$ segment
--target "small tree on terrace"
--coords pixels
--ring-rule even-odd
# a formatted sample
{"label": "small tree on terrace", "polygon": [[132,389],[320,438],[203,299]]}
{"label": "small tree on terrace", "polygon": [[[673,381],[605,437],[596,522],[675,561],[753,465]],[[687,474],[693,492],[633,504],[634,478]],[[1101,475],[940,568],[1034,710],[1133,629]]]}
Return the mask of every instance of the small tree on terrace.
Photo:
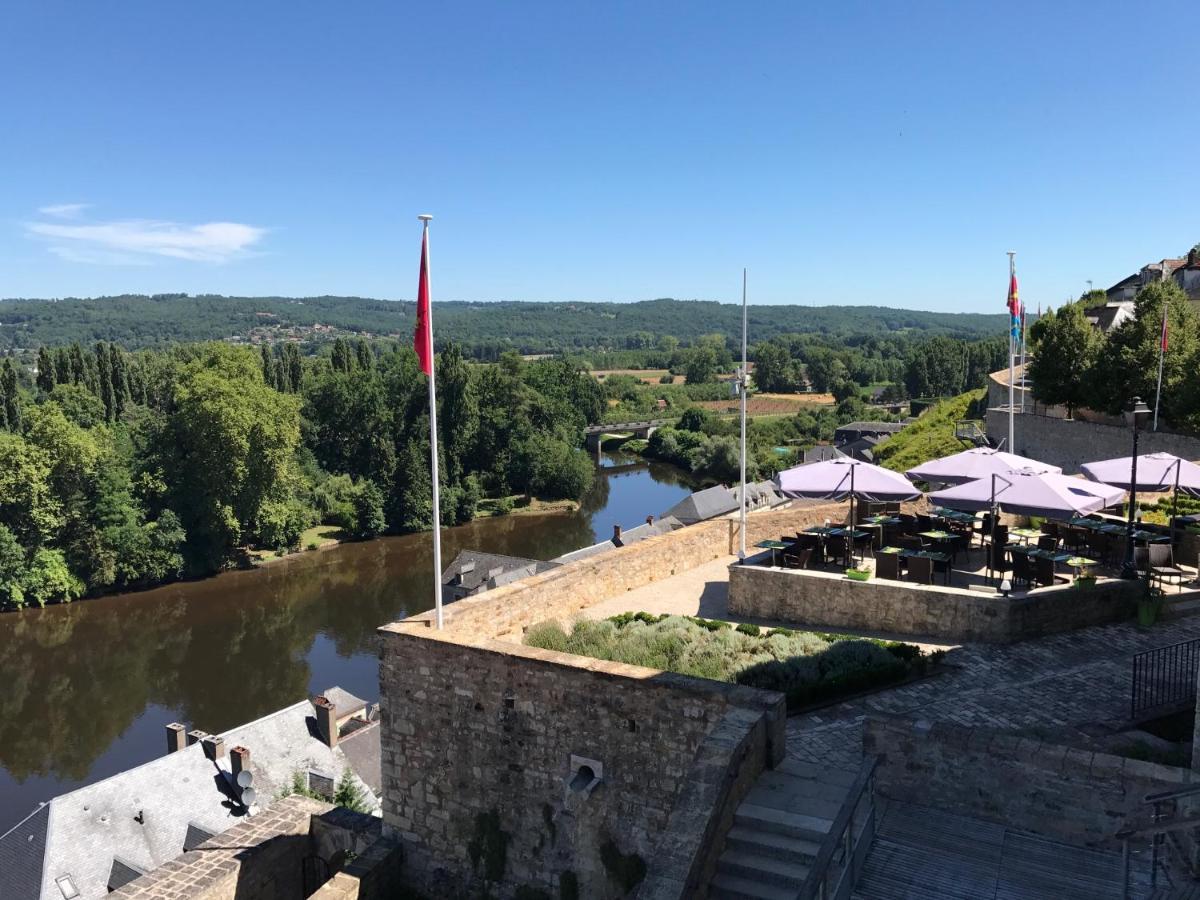
{"label": "small tree on terrace", "polygon": [[1101,344],[1101,338],[1089,321],[1084,317],[1082,303],[1069,303],[1054,312],[1046,314],[1041,321],[1038,351],[1029,364],[1034,396],[1041,403],[1067,406],[1069,415],[1073,416],[1077,408],[1096,402],[1091,380]]}

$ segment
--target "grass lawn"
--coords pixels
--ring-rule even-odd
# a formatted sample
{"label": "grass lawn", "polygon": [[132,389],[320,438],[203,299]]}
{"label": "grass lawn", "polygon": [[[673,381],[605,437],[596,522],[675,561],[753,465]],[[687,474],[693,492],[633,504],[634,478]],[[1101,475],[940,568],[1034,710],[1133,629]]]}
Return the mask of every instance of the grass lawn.
{"label": "grass lawn", "polygon": [[970,418],[971,410],[986,397],[986,389],[979,389],[937,403],[930,407],[912,424],[877,445],[874,452],[877,462],[887,468],[901,472],[925,462],[967,449],[972,445],[955,437],[955,426],[957,421]]}
{"label": "grass lawn", "polygon": [[580,619],[568,631],[555,621],[530,627],[524,643],[536,647],[783,692],[791,710],[901,680],[923,671],[941,656],[927,655],[918,647],[908,644],[785,629],[767,631],[746,623],[734,629],[729,623],[686,617],[628,613],[599,621]]}

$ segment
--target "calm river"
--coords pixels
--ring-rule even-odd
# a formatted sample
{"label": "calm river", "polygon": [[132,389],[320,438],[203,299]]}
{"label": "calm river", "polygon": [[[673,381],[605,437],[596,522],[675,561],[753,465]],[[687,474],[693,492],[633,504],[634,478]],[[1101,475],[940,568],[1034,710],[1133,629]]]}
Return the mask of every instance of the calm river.
{"label": "calm river", "polygon": [[[432,539],[427,534],[385,538],[292,557],[259,570],[230,572],[205,580],[22,613],[0,614],[0,834],[47,799],[151,759],[165,751],[164,725],[175,720],[214,733],[251,720],[336,684],[371,701],[378,698],[377,663],[372,639],[376,626],[430,607]],[[640,466],[600,476],[578,513],[516,516],[482,520],[443,532],[443,560],[447,565],[462,548],[547,559],[611,536],[614,523],[632,527],[670,507],[692,489],[687,477],[671,466]],[[606,454],[606,467],[632,461]]]}

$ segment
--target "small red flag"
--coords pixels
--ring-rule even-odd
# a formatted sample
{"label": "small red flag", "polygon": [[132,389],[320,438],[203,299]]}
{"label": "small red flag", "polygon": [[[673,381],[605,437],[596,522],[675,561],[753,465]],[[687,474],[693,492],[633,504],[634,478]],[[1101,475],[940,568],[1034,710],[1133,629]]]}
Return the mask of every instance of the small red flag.
{"label": "small red flag", "polygon": [[417,296],[417,319],[414,337],[414,349],[417,354],[421,370],[428,375],[432,375],[434,362],[430,307],[430,293],[428,263],[428,234],[427,229],[423,232],[421,254],[419,282]]}
{"label": "small red flag", "polygon": [[1010,277],[1010,288],[1008,298],[1008,308],[1011,315],[1015,318],[1019,317],[1020,313],[1021,307],[1018,295],[1018,287],[1017,278],[1014,271]]}
{"label": "small red flag", "polygon": [[1164,305],[1164,310],[1161,333],[1161,350],[1165,353],[1168,348],[1168,328],[1167,309]]}

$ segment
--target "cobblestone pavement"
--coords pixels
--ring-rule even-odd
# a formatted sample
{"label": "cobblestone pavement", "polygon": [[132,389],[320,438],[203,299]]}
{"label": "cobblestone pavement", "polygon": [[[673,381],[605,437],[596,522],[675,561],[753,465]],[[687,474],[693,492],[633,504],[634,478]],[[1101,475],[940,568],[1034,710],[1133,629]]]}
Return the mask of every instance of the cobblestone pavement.
{"label": "cobblestone pavement", "polygon": [[1128,718],[1131,683],[1131,657],[1138,652],[1200,637],[1200,616],[1167,622],[1144,630],[1131,623],[1095,627],[1011,645],[970,644],[951,651],[947,658],[949,671],[939,676],[788,719],[788,755],[800,760],[845,769],[857,769],[860,764],[863,720],[870,713],[896,714],[965,725],[1015,729],[1076,727],[1094,723],[1118,722]]}

